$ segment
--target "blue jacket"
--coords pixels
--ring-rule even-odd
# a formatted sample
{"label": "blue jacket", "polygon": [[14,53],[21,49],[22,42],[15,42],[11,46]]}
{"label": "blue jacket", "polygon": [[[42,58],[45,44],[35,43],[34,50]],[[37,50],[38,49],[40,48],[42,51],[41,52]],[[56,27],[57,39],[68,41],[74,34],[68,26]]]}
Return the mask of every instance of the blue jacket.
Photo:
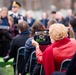
{"label": "blue jacket", "polygon": [[[32,41],[33,37],[32,37],[28,39],[25,44],[25,58],[24,56],[25,60],[25,69],[28,70],[29,69],[28,65],[29,67],[29,63],[27,65],[27,61],[28,63],[30,58],[31,53],[36,50],[34,46],[32,45]],[[36,63],[36,59],[35,55],[31,58],[35,60],[32,61],[31,72],[31,74]]]}
{"label": "blue jacket", "polygon": [[[31,22],[27,24],[29,24],[29,27],[33,27],[32,26],[35,21],[35,19],[31,18]],[[25,19],[24,17],[24,21],[29,22],[27,20],[27,16]]]}
{"label": "blue jacket", "polygon": [[47,24],[49,20],[47,19],[41,19],[40,21],[42,22],[45,27],[47,27]]}
{"label": "blue jacket", "polygon": [[0,22],[0,25],[5,26],[9,26],[8,20],[5,16],[5,18],[1,18],[2,22]]}

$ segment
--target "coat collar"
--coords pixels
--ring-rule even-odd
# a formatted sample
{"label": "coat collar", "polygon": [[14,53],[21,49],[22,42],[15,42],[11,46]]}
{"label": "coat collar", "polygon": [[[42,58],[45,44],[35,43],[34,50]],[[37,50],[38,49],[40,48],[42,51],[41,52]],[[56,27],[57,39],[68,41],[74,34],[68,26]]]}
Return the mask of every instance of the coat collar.
{"label": "coat collar", "polygon": [[61,46],[66,44],[71,41],[70,40],[70,39],[67,37],[66,37],[62,39],[57,41],[51,45],[56,46],[58,46],[56,47]]}
{"label": "coat collar", "polygon": [[28,30],[21,32],[20,35],[26,34],[30,34],[30,31]]}

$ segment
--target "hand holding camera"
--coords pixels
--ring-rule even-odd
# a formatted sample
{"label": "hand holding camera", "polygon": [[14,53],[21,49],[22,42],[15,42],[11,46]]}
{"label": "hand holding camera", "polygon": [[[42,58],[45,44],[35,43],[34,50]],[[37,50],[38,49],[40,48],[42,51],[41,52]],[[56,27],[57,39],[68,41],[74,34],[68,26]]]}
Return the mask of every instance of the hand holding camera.
{"label": "hand holding camera", "polygon": [[49,35],[48,34],[48,30],[43,30],[45,31],[36,31],[35,33],[34,40],[38,42],[38,43],[42,45],[43,44],[51,44]]}

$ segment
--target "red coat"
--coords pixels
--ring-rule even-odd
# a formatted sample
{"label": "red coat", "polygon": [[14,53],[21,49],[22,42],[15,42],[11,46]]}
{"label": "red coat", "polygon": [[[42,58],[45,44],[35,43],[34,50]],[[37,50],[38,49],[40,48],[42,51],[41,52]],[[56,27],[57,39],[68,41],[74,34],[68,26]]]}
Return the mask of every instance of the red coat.
{"label": "red coat", "polygon": [[[56,71],[59,70],[60,65],[63,60],[67,58],[72,58],[72,57],[74,54],[76,50],[76,41],[74,40],[69,40],[68,38],[64,38],[64,39],[57,41],[51,45],[42,53],[40,49],[37,49],[36,52],[36,57],[39,63],[43,64],[44,66],[45,74],[48,75],[49,75],[56,70]],[[55,64],[54,65],[54,63],[55,63]]]}
{"label": "red coat", "polygon": [[60,70],[60,65],[63,60],[69,58],[71,59],[73,56],[76,50],[76,40],[72,40],[67,43],[67,40],[64,39],[63,41],[65,42],[60,41],[62,42],[57,42],[56,46],[53,48],[53,52],[55,65],[55,69],[56,71]]}

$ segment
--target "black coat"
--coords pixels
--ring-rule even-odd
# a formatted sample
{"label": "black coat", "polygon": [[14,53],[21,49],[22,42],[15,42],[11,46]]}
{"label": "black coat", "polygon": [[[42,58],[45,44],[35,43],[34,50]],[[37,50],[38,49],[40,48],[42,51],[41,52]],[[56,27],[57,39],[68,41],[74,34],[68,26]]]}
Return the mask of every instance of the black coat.
{"label": "black coat", "polygon": [[[23,46],[25,46],[25,43],[26,41],[29,37],[29,32],[22,32],[22,33],[14,37],[11,42],[10,49],[9,57],[12,58],[14,58],[14,63],[13,64],[14,68],[14,72],[15,72],[16,62],[16,58],[18,49]],[[20,73],[24,70],[25,66],[24,56],[20,56],[19,58],[18,65],[18,73]]]}
{"label": "black coat", "polygon": [[17,17],[12,14],[10,16],[13,18],[14,22],[14,24],[18,24],[18,22],[22,17],[23,19],[23,16],[19,14],[18,15]]}
{"label": "black coat", "polygon": [[70,63],[66,72],[66,75],[76,75],[76,53],[75,53]]}
{"label": "black coat", "polygon": [[9,54],[10,58],[16,58],[17,54],[17,51],[19,47],[24,46],[25,46],[25,43],[26,41],[29,37],[29,33],[24,33],[26,34],[19,34],[12,39],[10,47],[10,53]]}
{"label": "black coat", "polygon": [[[27,24],[29,24],[29,27],[33,27],[32,26],[35,21],[35,19],[33,18],[31,18],[31,22]],[[27,17],[24,17],[24,21],[28,22],[27,19]]]}
{"label": "black coat", "polygon": [[10,43],[12,39],[12,38],[8,32],[7,30],[0,30],[0,57],[3,57],[7,55],[8,51],[10,48]]}
{"label": "black coat", "polygon": [[68,15],[65,19],[66,21],[66,26],[69,26],[69,21],[74,18],[72,17],[74,16],[69,17]]}

